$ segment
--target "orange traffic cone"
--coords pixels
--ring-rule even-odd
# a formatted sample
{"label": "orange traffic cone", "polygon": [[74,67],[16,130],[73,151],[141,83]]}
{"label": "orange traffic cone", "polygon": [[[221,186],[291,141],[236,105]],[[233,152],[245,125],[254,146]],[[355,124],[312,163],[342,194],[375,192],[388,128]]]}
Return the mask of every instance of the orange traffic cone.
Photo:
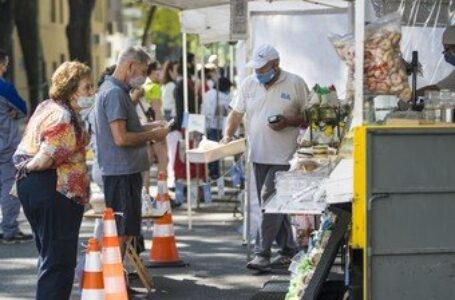
{"label": "orange traffic cone", "polygon": [[150,263],[149,267],[180,267],[185,265],[180,258],[177,250],[173,224],[170,199],[167,187],[167,182],[166,175],[161,171],[158,176],[158,193],[156,197],[157,208],[159,209],[165,206],[167,212],[164,216],[156,220],[154,224],[152,247],[150,251]]}
{"label": "orange traffic cone", "polygon": [[104,300],[104,291],[103,276],[101,258],[100,247],[98,242],[95,238],[91,238],[88,242],[86,253],[85,264],[84,271],[82,279],[82,289],[81,300]]}
{"label": "orange traffic cone", "polygon": [[104,223],[104,232],[102,253],[104,282],[105,290],[105,300],[128,300],[125,278],[123,271],[123,266],[116,225],[112,208],[107,208],[104,213],[103,221]]}

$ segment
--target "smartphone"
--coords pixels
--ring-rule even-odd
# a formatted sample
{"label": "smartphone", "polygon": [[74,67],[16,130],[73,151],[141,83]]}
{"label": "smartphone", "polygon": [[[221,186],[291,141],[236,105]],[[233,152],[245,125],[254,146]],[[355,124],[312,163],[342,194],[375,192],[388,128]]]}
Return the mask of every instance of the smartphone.
{"label": "smartphone", "polygon": [[280,115],[274,115],[269,117],[268,116],[268,120],[269,124],[274,124],[279,122],[282,118],[282,116]]}

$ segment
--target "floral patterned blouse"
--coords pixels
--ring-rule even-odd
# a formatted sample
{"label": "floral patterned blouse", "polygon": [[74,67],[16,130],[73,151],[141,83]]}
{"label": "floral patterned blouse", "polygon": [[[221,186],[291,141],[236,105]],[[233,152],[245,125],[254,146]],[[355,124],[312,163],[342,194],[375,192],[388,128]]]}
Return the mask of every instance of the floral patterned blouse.
{"label": "floral patterned blouse", "polygon": [[88,144],[88,134],[81,128],[81,134],[77,135],[75,127],[71,122],[71,113],[63,106],[52,100],[46,100],[39,105],[27,125],[24,136],[13,157],[14,164],[17,164],[25,159],[29,159],[38,153],[42,148],[54,161],[54,167],[57,172],[57,191],[69,198],[81,204],[87,203],[89,196],[89,186],[90,182],[86,165],[86,147]]}

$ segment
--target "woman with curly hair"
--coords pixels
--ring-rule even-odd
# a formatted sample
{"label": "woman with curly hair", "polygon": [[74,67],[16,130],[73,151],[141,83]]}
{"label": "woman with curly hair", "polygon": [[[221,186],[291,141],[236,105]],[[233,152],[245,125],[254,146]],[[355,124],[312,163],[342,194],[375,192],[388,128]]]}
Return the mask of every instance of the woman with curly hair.
{"label": "woman with curly hair", "polygon": [[81,124],[79,112],[93,105],[93,97],[94,91],[90,67],[78,62],[66,62],[57,68],[51,79],[50,98],[39,105],[29,121],[24,136],[13,157],[18,172],[17,179],[17,192],[27,219],[32,227],[39,256],[36,300],[70,299],[76,263],[79,231],[84,208],[89,196],[89,179],[87,173],[85,150],[88,143],[88,136]]}

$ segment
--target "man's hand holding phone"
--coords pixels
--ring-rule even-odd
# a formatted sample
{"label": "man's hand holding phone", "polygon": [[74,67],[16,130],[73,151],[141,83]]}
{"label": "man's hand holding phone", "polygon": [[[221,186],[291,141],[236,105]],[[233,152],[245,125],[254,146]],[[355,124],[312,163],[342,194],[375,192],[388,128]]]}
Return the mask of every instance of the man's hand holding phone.
{"label": "man's hand holding phone", "polygon": [[160,142],[165,140],[167,135],[169,132],[169,128],[165,126],[160,126],[162,127],[157,127],[149,131],[150,133],[151,141],[156,142]]}
{"label": "man's hand holding phone", "polygon": [[157,121],[151,122],[144,124],[145,129],[150,132],[151,140],[151,141],[155,142],[159,142],[165,140],[166,137],[175,121],[173,118],[172,120],[168,122],[164,121]]}

